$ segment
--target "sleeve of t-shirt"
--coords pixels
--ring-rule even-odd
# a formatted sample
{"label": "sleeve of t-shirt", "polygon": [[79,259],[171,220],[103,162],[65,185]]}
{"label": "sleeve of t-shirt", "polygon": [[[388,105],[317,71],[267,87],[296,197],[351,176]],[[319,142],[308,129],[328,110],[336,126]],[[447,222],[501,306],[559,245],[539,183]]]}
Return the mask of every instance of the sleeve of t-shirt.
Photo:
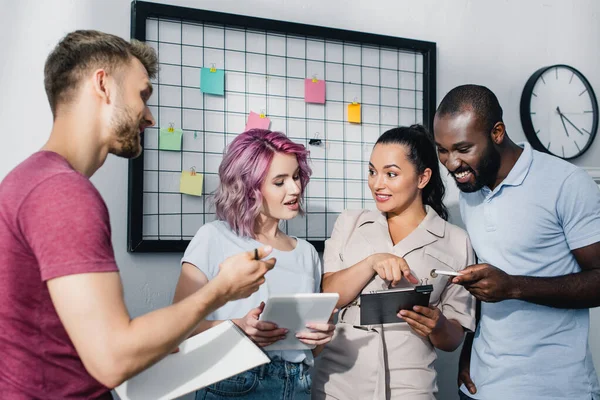
{"label": "sleeve of t-shirt", "polygon": [[340,254],[342,250],[344,238],[345,226],[344,222],[347,217],[347,213],[345,212],[339,215],[336,221],[330,238],[325,241],[323,260],[323,267],[324,273],[336,272],[343,269],[343,263],[340,258]]}
{"label": "sleeve of t-shirt", "polygon": [[313,246],[309,244],[311,249],[312,254],[314,278],[315,285],[314,289],[314,293],[321,293],[321,287],[322,273],[323,273],[321,261],[317,251]]}
{"label": "sleeve of t-shirt", "polygon": [[217,238],[218,232],[212,224],[204,224],[197,232],[187,248],[181,261],[183,263],[185,262],[193,265],[203,272],[206,277],[210,282],[219,272],[219,263],[223,261],[223,260],[216,262],[215,253],[220,247]]}
{"label": "sleeve of t-shirt", "polygon": [[19,209],[18,220],[21,231],[37,259],[43,281],[67,275],[86,273],[118,271],[111,240],[111,231],[108,211],[104,202],[98,191],[86,177],[73,172],[58,174],[44,181],[32,190]]}
{"label": "sleeve of t-shirt", "polygon": [[577,168],[574,172],[569,175],[564,182],[560,191],[557,203],[557,212],[559,220],[563,228],[568,245],[571,250],[587,246],[600,241],[600,191],[597,185],[584,169]]}
{"label": "sleeve of t-shirt", "polygon": [[[461,285],[449,283],[447,287],[441,296],[441,311],[447,319],[453,319],[459,322],[467,330],[474,332],[476,325],[476,302],[474,297]],[[475,254],[472,248],[469,238],[465,234],[465,244],[466,250],[463,269],[475,263]]]}

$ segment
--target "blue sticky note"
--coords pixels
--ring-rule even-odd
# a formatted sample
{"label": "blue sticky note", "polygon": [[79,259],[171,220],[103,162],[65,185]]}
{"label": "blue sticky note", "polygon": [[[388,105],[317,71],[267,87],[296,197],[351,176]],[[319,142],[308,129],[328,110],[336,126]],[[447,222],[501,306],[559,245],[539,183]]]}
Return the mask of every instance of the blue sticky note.
{"label": "blue sticky note", "polygon": [[224,70],[220,69],[217,69],[213,72],[211,72],[211,68],[201,68],[200,88],[202,92],[209,94],[221,95],[222,97],[224,94]]}

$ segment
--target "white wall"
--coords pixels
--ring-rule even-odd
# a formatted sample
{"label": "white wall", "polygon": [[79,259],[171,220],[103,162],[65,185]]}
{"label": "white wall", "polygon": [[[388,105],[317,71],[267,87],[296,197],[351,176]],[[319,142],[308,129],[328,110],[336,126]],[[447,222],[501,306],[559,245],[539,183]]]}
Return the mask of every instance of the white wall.
{"label": "white wall", "polygon": [[[571,64],[585,75],[600,96],[600,2],[593,0],[464,0],[445,1],[425,0],[293,0],[178,0],[164,3],[396,36],[438,42],[438,102],[448,90],[462,83],[484,84],[495,92],[504,108],[508,133],[519,142],[524,140],[518,113],[520,94],[526,80],[537,68],[557,63]],[[0,119],[2,126],[2,139],[0,146],[0,180],[16,165],[43,145],[51,128],[51,116],[43,88],[43,63],[50,50],[65,33],[75,29],[97,29],[129,38],[130,4],[129,0],[0,0]],[[126,252],[127,161],[110,156],[104,166],[92,179],[106,200],[110,211],[115,251],[124,282],[127,305],[132,315],[136,316],[169,303],[177,280],[179,255],[131,255]],[[455,399],[455,354],[442,356],[440,387],[443,399]],[[591,344],[597,368],[600,372],[600,310],[593,310]],[[577,165],[600,167],[600,139],[585,155],[575,161]],[[454,185],[449,185],[451,206],[456,204],[457,192]]]}

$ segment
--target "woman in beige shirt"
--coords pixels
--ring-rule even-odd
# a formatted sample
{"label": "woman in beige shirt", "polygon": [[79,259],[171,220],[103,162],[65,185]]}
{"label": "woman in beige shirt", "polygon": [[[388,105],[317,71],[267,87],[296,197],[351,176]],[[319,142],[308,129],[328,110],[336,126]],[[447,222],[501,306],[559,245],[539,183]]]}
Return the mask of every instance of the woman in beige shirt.
{"label": "woman in beige shirt", "polygon": [[[433,365],[436,358],[435,348],[453,352],[462,342],[465,330],[475,330],[475,301],[462,286],[451,284],[447,276],[430,277],[433,268],[458,271],[474,263],[474,256],[469,239],[465,231],[447,222],[447,210],[442,201],[445,190],[440,174],[436,151],[431,135],[420,125],[390,129],[378,139],[370,158],[368,183],[378,210],[346,210],[337,220],[331,238],[325,242],[323,292],[339,292],[339,318],[335,337],[318,359],[313,376],[313,399],[363,400],[368,399],[433,399],[437,391],[436,374]],[[429,307],[417,307],[398,313],[398,323],[360,326],[359,294],[371,291],[420,284],[433,284]]]}

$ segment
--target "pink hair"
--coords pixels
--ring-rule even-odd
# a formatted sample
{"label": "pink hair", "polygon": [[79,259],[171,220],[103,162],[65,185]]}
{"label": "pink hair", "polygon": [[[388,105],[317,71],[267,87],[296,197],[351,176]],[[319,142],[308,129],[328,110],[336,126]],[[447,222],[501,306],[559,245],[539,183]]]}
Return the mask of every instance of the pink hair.
{"label": "pink hair", "polygon": [[294,154],[298,160],[300,182],[301,186],[299,198],[300,212],[303,213],[302,204],[303,195],[312,173],[307,161],[309,152],[303,145],[292,142],[284,133],[258,129],[253,129],[242,133],[235,138],[228,147],[219,169],[220,182],[214,197],[217,217],[227,222],[231,228],[237,235],[255,238],[255,222],[259,215],[263,200],[261,192],[261,187],[266,177],[275,153]]}

